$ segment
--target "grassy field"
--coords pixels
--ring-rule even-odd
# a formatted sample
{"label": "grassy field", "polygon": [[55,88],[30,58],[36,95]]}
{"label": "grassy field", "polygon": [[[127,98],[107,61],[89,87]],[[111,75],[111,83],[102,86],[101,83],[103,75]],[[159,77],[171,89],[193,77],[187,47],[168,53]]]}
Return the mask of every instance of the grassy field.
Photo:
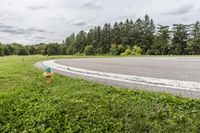
{"label": "grassy field", "polygon": [[75,79],[56,75],[53,78],[53,83],[49,86],[42,77],[42,72],[33,67],[34,62],[52,58],[75,58],[70,56],[56,57],[33,56],[21,57],[12,56],[10,57],[4,57],[0,58],[0,132],[81,132],[129,132],[133,133],[140,132],[200,132],[200,101],[184,98],[176,97],[168,94],[156,93],[151,93],[140,91],[136,91],[108,86],[102,85],[79,79]]}

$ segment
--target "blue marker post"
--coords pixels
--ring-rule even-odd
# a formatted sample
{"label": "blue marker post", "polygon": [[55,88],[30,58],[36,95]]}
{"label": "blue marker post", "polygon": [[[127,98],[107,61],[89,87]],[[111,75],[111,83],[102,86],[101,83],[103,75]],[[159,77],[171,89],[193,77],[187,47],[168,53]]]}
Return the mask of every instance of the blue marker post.
{"label": "blue marker post", "polygon": [[50,83],[52,82],[51,78],[53,75],[52,69],[49,67],[47,68],[46,68],[44,73],[43,76],[48,80],[45,82]]}

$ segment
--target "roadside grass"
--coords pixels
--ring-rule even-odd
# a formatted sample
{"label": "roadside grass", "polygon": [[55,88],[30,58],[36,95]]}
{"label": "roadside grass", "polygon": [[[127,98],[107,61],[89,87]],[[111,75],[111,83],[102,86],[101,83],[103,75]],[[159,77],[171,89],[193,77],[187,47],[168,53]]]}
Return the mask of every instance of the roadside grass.
{"label": "roadside grass", "polygon": [[38,56],[17,57],[19,56],[1,57],[0,60],[0,132],[129,132],[133,133],[142,132],[178,132],[182,133],[187,132],[200,132],[200,100],[197,100],[177,97],[169,94],[144,92],[136,90],[131,90],[108,86],[79,79],[64,77],[57,74],[53,76],[53,83],[48,86],[42,76],[42,72],[33,67],[34,62],[41,60],[45,60],[55,58],[79,58],[75,56],[60,56],[48,57],[37,55]]}

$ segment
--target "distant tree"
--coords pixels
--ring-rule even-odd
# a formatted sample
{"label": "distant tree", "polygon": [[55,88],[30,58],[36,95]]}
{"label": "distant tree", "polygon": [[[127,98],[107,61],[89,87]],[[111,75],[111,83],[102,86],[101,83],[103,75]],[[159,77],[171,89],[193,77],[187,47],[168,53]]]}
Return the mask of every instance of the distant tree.
{"label": "distant tree", "polygon": [[200,54],[200,23],[198,20],[196,23],[191,25],[191,36],[190,40],[188,44],[188,48],[189,54],[196,55],[196,54]]}
{"label": "distant tree", "polygon": [[48,45],[44,46],[44,47],[41,52],[43,56],[44,55],[48,55],[48,50],[47,52],[48,48]]}
{"label": "distant tree", "polygon": [[27,48],[23,46],[22,46],[18,48],[17,51],[17,55],[29,55],[29,52]]}
{"label": "distant tree", "polygon": [[15,53],[15,48],[10,44],[6,45],[6,47],[5,54],[8,55],[14,55]]}
{"label": "distant tree", "polygon": [[85,47],[84,52],[86,55],[94,55],[95,53],[95,51],[93,45],[89,45]]}
{"label": "distant tree", "polygon": [[135,33],[134,29],[135,31],[134,26],[135,26],[132,20],[127,19],[125,23],[123,24],[123,28],[122,32],[123,32],[122,40],[122,44],[126,45],[127,46],[131,46],[132,47],[134,45],[135,41],[134,37]]}
{"label": "distant tree", "polygon": [[200,52],[200,34],[198,35],[196,35],[190,42],[188,47],[189,51],[189,53],[193,55],[197,55],[198,54],[199,56]]}
{"label": "distant tree", "polygon": [[144,55],[151,47],[153,44],[155,30],[155,26],[153,20],[151,19],[150,18],[148,15],[146,15],[144,20],[143,23],[142,33],[141,40],[142,38],[141,42],[142,42],[139,47],[141,47],[143,50]]}
{"label": "distant tree", "polygon": [[178,55],[183,55],[187,54],[187,49],[188,35],[187,30],[188,26],[186,25],[180,24],[177,24],[173,25],[173,35],[172,44],[173,54]]}
{"label": "distant tree", "polygon": [[200,35],[200,22],[198,21],[196,21],[196,23],[191,25],[192,29],[192,32],[191,33],[193,38],[195,38]]}
{"label": "distant tree", "polygon": [[112,42],[113,44],[117,44],[117,45],[122,43],[122,34],[121,29],[117,22],[115,22],[114,26],[113,24],[112,35],[113,33]]}
{"label": "distant tree", "polygon": [[4,46],[3,50],[4,48],[4,54],[7,55],[11,55],[12,54],[9,48],[8,49],[8,45],[4,45],[3,48]]}
{"label": "distant tree", "polygon": [[110,50],[112,39],[111,26],[108,22],[108,24],[106,23],[103,28],[102,30],[101,37],[101,44],[100,42],[101,46],[100,49],[101,53],[99,54],[105,54],[109,53],[109,48]]}
{"label": "distant tree", "polygon": [[97,27],[95,27],[94,30],[94,39],[92,43],[93,47],[94,46],[96,53],[97,54],[101,54],[102,53],[101,48],[101,40],[102,36],[101,38],[102,34],[101,27],[99,26]]}
{"label": "distant tree", "polygon": [[[143,41],[144,31],[143,26],[143,22],[140,18],[138,19],[137,19],[135,23],[133,33],[134,31],[133,35],[134,33],[134,44],[136,44],[140,47],[142,47],[143,46],[144,48],[143,44],[144,46]],[[145,55],[145,52],[144,53]]]}
{"label": "distant tree", "polygon": [[31,45],[30,45],[26,47],[29,52],[30,56],[31,55],[37,54],[37,50],[35,46]]}
{"label": "distant tree", "polygon": [[159,55],[165,55],[169,54],[171,46],[170,43],[170,35],[169,26],[166,26],[158,25],[158,30],[157,34],[154,38],[154,42],[151,47],[151,48],[148,52],[148,54]]}
{"label": "distant tree", "polygon": [[63,47],[62,45],[63,50],[62,48],[62,53],[66,55],[71,55],[76,53],[75,46],[76,45],[74,45],[76,40],[75,35],[74,33],[72,34],[68,37],[66,39],[64,42]]}
{"label": "distant tree", "polygon": [[86,34],[84,31],[81,31],[77,34],[76,39],[74,45],[76,47],[74,47],[76,51],[76,53],[83,53],[84,51],[85,46],[87,45]]}
{"label": "distant tree", "polygon": [[[87,46],[89,44],[93,44],[93,42],[95,39],[95,33],[94,29],[90,29],[86,36],[87,36],[86,40],[87,38]],[[94,45],[93,46],[94,48]]]}
{"label": "distant tree", "polygon": [[47,54],[50,55],[59,55],[60,53],[60,45],[56,43],[51,43],[47,45]]}
{"label": "distant tree", "polygon": [[0,44],[0,56],[4,56],[5,55],[4,52],[4,48],[2,44]]}

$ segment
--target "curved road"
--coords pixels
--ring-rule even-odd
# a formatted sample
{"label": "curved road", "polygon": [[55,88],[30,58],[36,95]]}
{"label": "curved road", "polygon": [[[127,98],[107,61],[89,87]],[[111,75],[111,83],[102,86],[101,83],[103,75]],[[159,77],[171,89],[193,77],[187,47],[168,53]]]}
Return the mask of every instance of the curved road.
{"label": "curved road", "polygon": [[123,57],[117,58],[93,58],[71,59],[65,59],[45,61],[36,63],[35,66],[39,68],[43,68],[48,66],[53,68],[55,72],[65,75],[70,76],[74,76],[83,78],[107,84],[112,85],[129,88],[140,89],[152,91],[156,91],[167,92],[178,95],[195,98],[200,98],[200,57]]}

